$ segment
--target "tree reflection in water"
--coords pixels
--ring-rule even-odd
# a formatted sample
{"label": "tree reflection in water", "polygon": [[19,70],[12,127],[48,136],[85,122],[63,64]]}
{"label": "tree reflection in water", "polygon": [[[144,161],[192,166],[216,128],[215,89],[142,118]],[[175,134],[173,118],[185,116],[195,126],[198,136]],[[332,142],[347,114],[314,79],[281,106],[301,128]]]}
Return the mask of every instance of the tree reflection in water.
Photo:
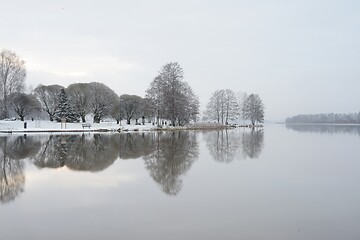
{"label": "tree reflection in water", "polygon": [[260,156],[263,146],[264,138],[264,134],[262,130],[251,129],[250,131],[246,130],[242,130],[237,129],[233,130],[228,130],[212,131],[204,132],[205,139],[210,153],[214,160],[220,162],[224,163],[228,163],[232,162],[236,158],[242,159],[251,158],[257,158]]}
{"label": "tree reflection in water", "polygon": [[155,145],[157,137],[156,138],[157,134],[156,132],[151,132],[147,133],[130,133],[120,134],[119,139],[119,151],[120,149],[119,157],[122,159],[132,159],[137,158],[148,155],[154,151],[155,149]]}
{"label": "tree reflection in water", "polygon": [[226,163],[233,161],[237,154],[239,150],[241,143],[239,140],[239,136],[238,132],[231,130],[230,131],[226,130],[222,130],[216,131],[205,132],[205,137],[208,149],[211,155],[215,161]]}
{"label": "tree reflection in water", "polygon": [[31,136],[12,136],[11,137],[3,136],[0,137],[0,203],[6,203],[14,200],[18,195],[24,191],[25,180],[24,169],[24,164],[23,159],[28,158],[37,153],[38,150],[40,149],[41,143],[38,138]]}
{"label": "tree reflection in water", "polygon": [[182,187],[182,181],[181,176],[185,174],[190,168],[199,155],[198,144],[195,132],[181,131],[176,132],[157,132],[143,133],[109,134],[55,135],[47,135],[19,136],[15,137],[11,136],[0,137],[1,156],[1,171],[0,175],[1,191],[1,202],[8,202],[14,200],[19,193],[23,192],[25,183],[24,168],[24,163],[22,159],[29,158],[31,162],[39,168],[59,168],[65,166],[71,170],[96,172],[104,170],[112,164],[117,158],[126,159],[131,159],[143,157],[145,165],[151,176],[162,188],[165,193],[171,195],[175,195],[179,193]]}
{"label": "tree reflection in water", "polygon": [[82,134],[84,135],[51,135],[41,148],[41,149],[33,158],[33,163],[40,168],[56,168],[66,166],[70,169],[78,171],[89,171],[94,172],[103,170],[110,166],[119,156],[118,141],[118,135],[97,134],[89,135]]}
{"label": "tree reflection in water", "polygon": [[251,132],[245,132],[243,133],[242,142],[242,148],[245,158],[248,157],[252,159],[254,158],[258,158],[260,155],[264,145],[264,134],[262,130],[256,130],[252,129]]}
{"label": "tree reflection in water", "polygon": [[155,151],[144,157],[146,168],[150,173],[151,177],[160,185],[164,193],[171,195],[176,195],[181,191],[182,185],[182,181],[181,176],[185,174],[190,168],[199,155],[198,144],[195,132],[181,131],[168,133],[157,133],[155,145]]}

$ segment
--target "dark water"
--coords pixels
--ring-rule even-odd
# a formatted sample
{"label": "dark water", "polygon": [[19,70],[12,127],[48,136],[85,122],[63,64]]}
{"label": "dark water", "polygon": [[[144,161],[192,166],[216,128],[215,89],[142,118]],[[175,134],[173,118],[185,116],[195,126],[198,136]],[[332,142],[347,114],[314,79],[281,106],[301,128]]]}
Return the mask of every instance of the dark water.
{"label": "dark water", "polygon": [[360,187],[360,127],[339,127],[278,125],[265,127],[262,131],[237,129],[229,131],[195,132],[191,131],[154,133],[61,135],[0,135],[0,239],[243,239],[360,239]]}

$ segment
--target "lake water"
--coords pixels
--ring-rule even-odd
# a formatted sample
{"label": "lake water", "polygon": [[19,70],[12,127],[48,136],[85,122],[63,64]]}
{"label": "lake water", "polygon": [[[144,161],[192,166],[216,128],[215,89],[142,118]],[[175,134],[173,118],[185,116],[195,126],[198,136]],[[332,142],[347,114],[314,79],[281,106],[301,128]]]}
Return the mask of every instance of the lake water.
{"label": "lake water", "polygon": [[244,129],[203,132],[185,131],[181,132],[63,135],[0,135],[0,195],[0,239],[62,239],[207,239],[287,239],[360,239],[360,128],[355,126],[330,126],[268,125],[261,132]]}

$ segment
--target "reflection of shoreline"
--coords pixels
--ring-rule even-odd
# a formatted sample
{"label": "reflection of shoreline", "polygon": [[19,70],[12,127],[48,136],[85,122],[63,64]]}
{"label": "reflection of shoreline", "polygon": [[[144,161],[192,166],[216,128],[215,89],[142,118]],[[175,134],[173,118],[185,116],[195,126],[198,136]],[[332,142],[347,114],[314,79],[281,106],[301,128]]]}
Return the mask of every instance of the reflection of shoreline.
{"label": "reflection of shoreline", "polygon": [[251,159],[259,157],[263,148],[264,143],[264,133],[262,129],[253,129],[249,131],[246,130],[242,131],[237,129],[233,130],[210,131],[204,132],[205,138],[210,154],[215,161],[226,163],[232,162],[235,158],[244,159],[248,157]]}
{"label": "reflection of shoreline", "polygon": [[354,134],[360,135],[360,125],[354,124],[285,124],[286,129],[288,129],[300,132],[313,132],[318,133],[335,134],[339,134],[343,133]]}
{"label": "reflection of shoreline", "polygon": [[66,167],[71,170],[78,171],[98,172],[104,170],[114,163],[118,159],[135,159],[143,157],[146,168],[149,172],[150,176],[160,185],[165,193],[171,195],[175,195],[180,192],[182,185],[181,176],[185,174],[191,167],[193,162],[198,158],[198,144],[195,131],[179,131],[177,132],[161,132],[110,134],[82,134],[74,135],[68,134],[64,135],[60,134],[54,135],[20,135],[0,136],[0,202],[3,203],[13,201],[18,195],[24,191],[25,180],[23,159],[29,159],[29,161],[39,168],[59,168]]}

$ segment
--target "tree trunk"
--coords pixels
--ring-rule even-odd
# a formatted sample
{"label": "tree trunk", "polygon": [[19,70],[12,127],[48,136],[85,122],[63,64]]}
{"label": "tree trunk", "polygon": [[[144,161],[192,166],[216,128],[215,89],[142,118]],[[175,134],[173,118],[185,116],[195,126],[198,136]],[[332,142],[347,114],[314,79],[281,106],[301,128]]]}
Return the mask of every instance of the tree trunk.
{"label": "tree trunk", "polygon": [[118,120],[116,120],[116,124],[119,124],[121,122]]}
{"label": "tree trunk", "polygon": [[53,122],[54,118],[53,120],[53,116],[49,116],[51,122]]}
{"label": "tree trunk", "polygon": [[86,123],[85,116],[81,116],[82,122],[85,123],[85,121]]}
{"label": "tree trunk", "polygon": [[100,123],[100,117],[95,115],[94,114],[93,123]]}
{"label": "tree trunk", "polygon": [[24,121],[24,116],[20,116],[20,120],[23,121]]}
{"label": "tree trunk", "polygon": [[7,97],[5,93],[4,94],[3,104],[4,108],[4,117],[7,118],[8,118],[8,110],[7,101]]}
{"label": "tree trunk", "polygon": [[127,124],[130,125],[130,119],[127,119]]}

